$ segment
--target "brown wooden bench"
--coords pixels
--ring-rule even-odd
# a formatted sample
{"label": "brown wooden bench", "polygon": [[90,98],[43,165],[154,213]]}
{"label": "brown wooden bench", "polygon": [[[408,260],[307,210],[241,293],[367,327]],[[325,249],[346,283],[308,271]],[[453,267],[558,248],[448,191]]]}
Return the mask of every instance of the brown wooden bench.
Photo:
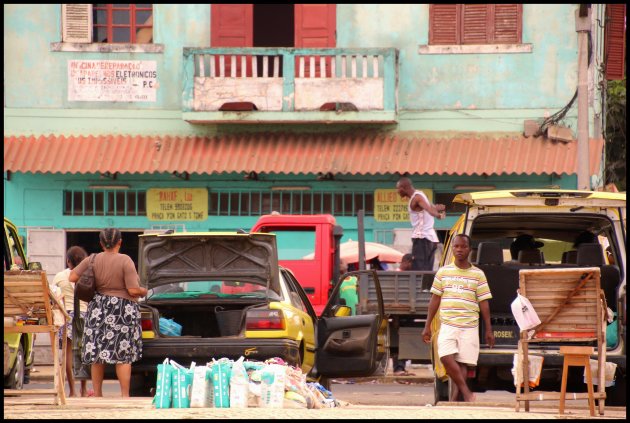
{"label": "brown wooden bench", "polygon": [[569,399],[581,399],[598,400],[599,415],[604,415],[605,387],[605,364],[606,360],[605,323],[606,308],[603,293],[600,287],[600,269],[596,267],[580,268],[519,270],[519,287],[521,295],[527,297],[541,320],[541,324],[534,328],[533,336],[526,331],[521,331],[519,350],[522,354],[519,364],[523,377],[524,393],[517,385],[516,396],[516,411],[519,411],[519,405],[521,401],[525,402],[525,411],[529,411],[529,400],[560,400],[561,392],[529,392],[529,368],[528,357],[530,344],[551,343],[562,346],[590,344],[594,347],[598,362],[597,373],[599,380],[597,392],[573,393]]}
{"label": "brown wooden bench", "polygon": [[65,363],[67,344],[67,337],[63,336],[61,357],[63,362],[59,364],[59,352],[57,336],[60,327],[55,325],[53,311],[59,310],[63,317],[63,324],[65,325],[69,317],[63,305],[50,292],[46,274],[44,271],[33,271],[17,270],[4,272],[4,317],[12,317],[16,319],[23,317],[36,318],[40,320],[38,325],[26,325],[4,326],[4,333],[49,333],[51,342],[54,367],[54,389],[18,390],[4,389],[4,396],[40,395],[54,395],[54,403],[58,405],[66,405],[64,382]]}

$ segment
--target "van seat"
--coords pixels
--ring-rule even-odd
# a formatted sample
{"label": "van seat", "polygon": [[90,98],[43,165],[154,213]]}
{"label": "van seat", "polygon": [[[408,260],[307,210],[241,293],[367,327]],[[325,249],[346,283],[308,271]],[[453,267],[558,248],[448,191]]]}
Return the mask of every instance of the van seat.
{"label": "van seat", "polygon": [[544,259],[543,252],[538,249],[529,249],[525,250],[521,250],[518,255],[518,263],[537,264],[544,264]]}
{"label": "van seat", "polygon": [[576,264],[577,262],[577,250],[569,250],[571,251],[566,251],[563,253],[561,262],[564,263]]}
{"label": "van seat", "polygon": [[601,266],[605,264],[602,246],[598,243],[585,243],[579,245],[577,251],[577,258],[576,262],[578,266]]}
{"label": "van seat", "polygon": [[486,264],[497,265],[501,265],[503,262],[503,252],[501,247],[499,243],[495,242],[482,242],[478,244],[477,259],[477,264],[486,265]]}

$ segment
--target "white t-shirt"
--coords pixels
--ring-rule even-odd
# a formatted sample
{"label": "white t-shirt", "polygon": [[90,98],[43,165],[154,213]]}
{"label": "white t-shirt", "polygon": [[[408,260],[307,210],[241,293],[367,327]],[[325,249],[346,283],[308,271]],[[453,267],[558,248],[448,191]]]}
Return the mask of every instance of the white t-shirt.
{"label": "white t-shirt", "polygon": [[[53,280],[52,285],[60,288],[62,292],[63,296],[64,304],[67,311],[74,311],[74,284],[69,281],[69,276],[71,272],[70,268],[66,268],[66,269],[56,274]],[[87,311],[87,303],[80,301],[80,310],[83,312]]]}
{"label": "white t-shirt", "polygon": [[420,195],[428,203],[430,203],[427,196],[421,191],[416,190],[409,200],[408,206],[408,210],[411,224],[413,229],[411,238],[425,238],[433,242],[439,242],[436,231],[434,229],[434,217],[424,209],[419,212],[413,211],[411,208],[411,202],[416,195]]}

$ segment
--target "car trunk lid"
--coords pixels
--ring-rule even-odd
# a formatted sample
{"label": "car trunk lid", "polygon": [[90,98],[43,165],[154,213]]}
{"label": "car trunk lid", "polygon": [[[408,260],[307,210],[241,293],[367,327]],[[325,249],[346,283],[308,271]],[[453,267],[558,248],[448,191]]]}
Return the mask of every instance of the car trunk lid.
{"label": "car trunk lid", "polygon": [[275,236],[271,234],[205,233],[176,233],[174,234],[148,234],[139,236],[139,266],[140,284],[149,289],[176,282],[183,279],[190,281],[219,279],[263,282],[272,291],[280,293],[279,271]]}

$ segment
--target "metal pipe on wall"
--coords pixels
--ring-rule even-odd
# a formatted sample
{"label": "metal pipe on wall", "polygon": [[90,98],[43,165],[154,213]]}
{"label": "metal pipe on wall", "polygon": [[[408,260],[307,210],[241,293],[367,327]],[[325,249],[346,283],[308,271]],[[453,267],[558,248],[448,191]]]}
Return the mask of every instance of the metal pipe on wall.
{"label": "metal pipe on wall", "polygon": [[583,190],[590,190],[589,159],[588,90],[588,37],[591,25],[590,14],[590,8],[587,8],[585,14],[582,8],[578,8],[575,13],[576,19],[576,30],[578,33],[578,102],[577,143],[577,163],[578,189]]}

